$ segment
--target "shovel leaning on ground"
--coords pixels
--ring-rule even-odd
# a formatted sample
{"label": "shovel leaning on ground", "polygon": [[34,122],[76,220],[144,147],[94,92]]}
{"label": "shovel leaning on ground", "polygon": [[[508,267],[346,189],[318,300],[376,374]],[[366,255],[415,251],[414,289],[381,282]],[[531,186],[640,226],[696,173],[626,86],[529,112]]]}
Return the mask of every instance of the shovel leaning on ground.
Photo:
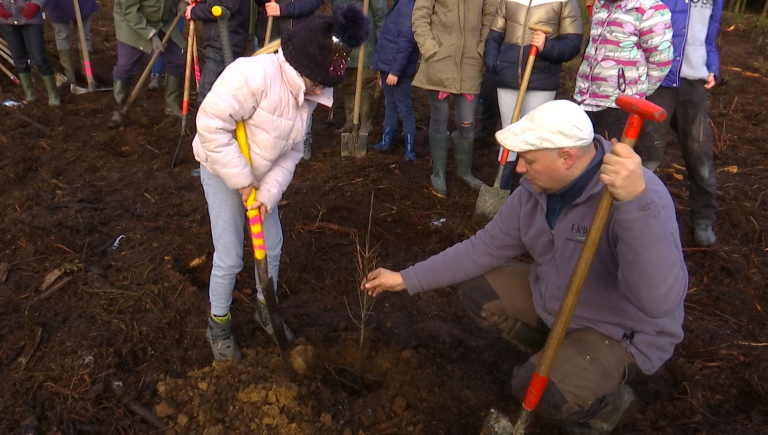
{"label": "shovel leaning on ground", "polygon": [[82,88],[73,83],[70,84],[70,93],[77,95],[101,91],[111,91],[112,87],[97,88],[91,65],[84,29],[79,2],[78,0],[73,0],[80,42],[80,46],[82,51],[82,58],[86,75],[88,86],[87,88]]}
{"label": "shovel leaning on ground", "polygon": [[[523,435],[531,412],[536,408],[546,388],[552,368],[568,329],[574,311],[600,241],[612,207],[614,199],[609,190],[604,188],[580,255],[576,264],[564,297],[549,333],[535,372],[530,381],[523,403],[523,408],[514,429],[514,435]],[[646,100],[631,96],[621,95],[616,100],[617,106],[630,113],[621,141],[633,148],[645,120],[662,121],[666,118],[666,110]]]}
{"label": "shovel leaning on ground", "polygon": [[[501,189],[501,183],[502,177],[507,161],[509,155],[509,151],[502,147],[502,154],[500,160],[500,166],[493,187],[482,185],[477,201],[473,219],[476,222],[486,222],[490,221],[500,209],[508,198],[511,192],[510,190]],[[526,92],[528,87],[538,50],[536,46],[531,45],[525,71],[520,84],[516,103],[511,120],[511,124],[515,123],[519,120]],[[528,28],[534,31],[540,31],[546,34],[552,33],[552,29],[546,26],[538,25],[529,25]]]}
{"label": "shovel leaning on ground", "polygon": [[[155,50],[155,51],[133,90],[122,109],[122,115],[126,116],[130,108],[137,97],[150,73],[152,68],[159,57],[163,50]],[[171,30],[165,34],[161,42],[163,49],[167,44],[176,28],[177,24],[181,17],[183,17],[185,10],[180,10],[169,28]]]}
{"label": "shovel leaning on ground", "polygon": [[[277,306],[276,291],[273,280],[269,275],[263,231],[262,227],[263,217],[258,209],[252,210],[247,210],[248,220],[256,265],[258,285],[263,292],[271,320],[275,339],[283,361],[287,364],[289,345],[282,319],[277,313]],[[243,121],[237,121],[235,134],[238,144],[250,167],[251,163],[250,153]],[[249,207],[256,202],[256,189],[252,189],[247,202]]]}
{"label": "shovel leaning on ground", "polygon": [[[362,44],[359,48],[354,104],[352,133],[342,133],[341,138],[341,156],[352,156],[360,158],[366,156],[368,133],[360,133],[360,108],[362,93],[362,83],[364,66],[365,46],[367,44]],[[369,0],[364,0],[363,9],[366,15],[368,15],[369,4]]]}

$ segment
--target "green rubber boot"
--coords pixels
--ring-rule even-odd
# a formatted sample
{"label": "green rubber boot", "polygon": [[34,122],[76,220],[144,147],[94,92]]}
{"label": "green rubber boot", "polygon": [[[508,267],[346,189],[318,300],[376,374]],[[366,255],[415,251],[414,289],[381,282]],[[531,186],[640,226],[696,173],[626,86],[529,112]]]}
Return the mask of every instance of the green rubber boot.
{"label": "green rubber boot", "polygon": [[55,77],[53,74],[48,76],[43,76],[43,78],[46,88],[48,96],[48,106],[54,107],[61,106],[61,100],[59,95]]}
{"label": "green rubber boot", "polygon": [[183,78],[169,75],[165,79],[165,103],[166,101],[165,113],[169,115],[181,117],[182,115],[182,111],[180,105],[180,99],[183,82]]}
{"label": "green rubber boot", "polygon": [[25,95],[25,102],[32,102],[36,100],[36,92],[34,84],[30,73],[19,73],[19,79],[22,85],[23,90]]}
{"label": "green rubber boot", "polygon": [[70,85],[76,85],[75,63],[73,59],[71,49],[67,49],[63,50],[58,50],[60,61],[64,69],[64,75],[66,76],[67,80]]}
{"label": "green rubber boot", "polygon": [[442,197],[446,197],[448,193],[445,176],[448,156],[449,137],[448,133],[439,134],[437,133],[429,133],[429,140],[433,171],[431,178],[432,192],[437,196]]}
{"label": "green rubber boot", "polygon": [[472,175],[472,163],[474,142],[474,138],[470,139],[466,139],[459,136],[458,132],[454,132],[451,136],[454,147],[454,155],[456,159],[457,167],[457,173],[459,177],[463,181],[470,187],[475,190],[479,190],[485,184]]}
{"label": "green rubber boot", "polygon": [[113,85],[113,92],[115,108],[112,117],[108,123],[108,127],[111,129],[115,129],[124,125],[124,117],[122,113],[123,109],[128,97],[130,87],[130,83],[128,82],[118,80],[114,80]]}
{"label": "green rubber boot", "polygon": [[343,93],[344,100],[345,116],[345,124],[341,128],[337,130],[337,133],[351,133],[353,124],[354,100],[354,94]]}

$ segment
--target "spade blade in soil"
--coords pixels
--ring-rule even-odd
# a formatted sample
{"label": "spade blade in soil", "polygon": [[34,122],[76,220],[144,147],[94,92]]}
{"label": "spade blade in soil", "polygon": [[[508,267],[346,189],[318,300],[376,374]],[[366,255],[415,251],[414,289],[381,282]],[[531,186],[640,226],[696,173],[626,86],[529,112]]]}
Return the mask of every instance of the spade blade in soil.
{"label": "spade blade in soil", "polygon": [[473,216],[473,221],[480,223],[488,223],[500,209],[511,194],[511,190],[504,190],[496,186],[492,187],[484,185],[482,186],[476,203],[476,207]]}
{"label": "spade blade in soil", "polygon": [[367,133],[359,133],[356,139],[355,144],[354,153],[354,157],[360,158],[366,156],[368,135]]}
{"label": "spade blade in soil", "polygon": [[500,188],[502,175],[504,170],[504,166],[500,166],[494,186],[490,187],[485,185],[482,186],[476,203],[476,207],[473,216],[473,220],[478,223],[486,223],[490,221],[500,209],[509,197],[511,192],[510,190],[505,190]]}
{"label": "spade blade in soil", "polygon": [[273,280],[269,278],[262,289],[267,307],[269,312],[275,338],[282,357],[286,358],[286,353],[289,349],[289,345],[282,319],[277,312],[277,302]]}
{"label": "spade blade in soil", "polygon": [[354,146],[353,139],[357,136],[358,128],[359,124],[353,124],[353,131],[350,133],[342,133],[341,138],[341,157],[348,157],[353,155],[352,151]]}

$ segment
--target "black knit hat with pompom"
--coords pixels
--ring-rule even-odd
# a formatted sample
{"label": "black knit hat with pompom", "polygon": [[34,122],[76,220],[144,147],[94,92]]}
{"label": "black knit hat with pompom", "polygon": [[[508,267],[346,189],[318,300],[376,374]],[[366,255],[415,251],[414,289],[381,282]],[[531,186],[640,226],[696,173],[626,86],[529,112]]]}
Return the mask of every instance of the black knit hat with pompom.
{"label": "black knit hat with pompom", "polygon": [[334,10],[333,16],[317,14],[284,36],[281,43],[283,52],[286,59],[296,71],[314,82],[326,87],[333,87],[339,85],[344,81],[344,77],[351,50],[367,41],[371,33],[371,22],[359,6],[352,4],[348,4]]}

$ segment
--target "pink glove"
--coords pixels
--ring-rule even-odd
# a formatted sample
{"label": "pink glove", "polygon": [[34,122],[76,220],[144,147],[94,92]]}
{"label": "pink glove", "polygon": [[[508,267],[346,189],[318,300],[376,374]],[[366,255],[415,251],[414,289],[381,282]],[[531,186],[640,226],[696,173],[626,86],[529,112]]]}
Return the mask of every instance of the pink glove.
{"label": "pink glove", "polygon": [[438,98],[439,100],[443,100],[447,98],[450,94],[450,93],[443,91],[439,91],[438,94]]}
{"label": "pink glove", "polygon": [[8,11],[0,4],[0,18],[7,20],[11,18],[12,16],[12,14]]}
{"label": "pink glove", "polygon": [[474,95],[472,94],[463,93],[464,97],[470,102],[473,102],[474,100]]}
{"label": "pink glove", "polygon": [[37,14],[40,10],[40,6],[34,3],[27,3],[23,10],[22,9],[21,14],[28,20],[32,20]]}

